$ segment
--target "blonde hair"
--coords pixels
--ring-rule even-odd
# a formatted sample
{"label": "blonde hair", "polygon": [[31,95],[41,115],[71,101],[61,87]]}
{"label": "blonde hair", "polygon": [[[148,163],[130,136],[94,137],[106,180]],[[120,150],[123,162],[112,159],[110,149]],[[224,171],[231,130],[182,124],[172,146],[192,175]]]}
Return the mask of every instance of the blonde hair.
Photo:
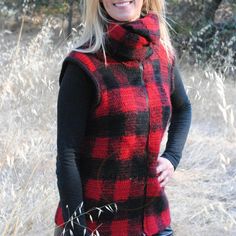
{"label": "blonde hair", "polygon": [[[102,48],[105,60],[106,63],[105,43],[104,45],[106,24],[110,21],[106,18],[104,10],[101,6],[100,0],[82,0],[82,5],[83,9],[82,13],[82,17],[84,24],[84,28],[82,34],[80,38],[77,47],[80,49],[74,49],[72,50],[87,53],[94,53]],[[143,13],[147,13],[150,11],[158,15],[160,26],[160,40],[162,44],[165,49],[169,60],[175,56],[175,50],[172,45],[168,28],[169,25],[166,20],[166,7],[165,0],[144,0],[142,10]],[[82,46],[88,43],[88,46],[85,48],[79,48]]]}

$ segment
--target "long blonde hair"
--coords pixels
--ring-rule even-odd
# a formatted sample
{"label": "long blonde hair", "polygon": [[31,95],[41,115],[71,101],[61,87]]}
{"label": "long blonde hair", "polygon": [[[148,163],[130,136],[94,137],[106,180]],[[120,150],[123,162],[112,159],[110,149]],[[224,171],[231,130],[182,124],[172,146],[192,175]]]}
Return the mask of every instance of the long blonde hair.
{"label": "long blonde hair", "polygon": [[[84,24],[84,28],[81,36],[78,42],[77,49],[72,50],[87,53],[94,53],[102,48],[105,60],[106,62],[106,57],[104,41],[105,37],[105,26],[110,21],[106,18],[104,10],[101,6],[100,0],[82,0],[82,5],[83,9],[82,14],[82,19]],[[166,20],[166,7],[165,0],[143,0],[142,12],[149,13],[147,12],[151,11],[157,14],[159,19],[160,25],[160,40],[166,51],[169,60],[175,56],[175,50],[172,45],[168,28],[168,24]],[[88,47],[84,48],[79,48],[86,43],[88,43]]]}

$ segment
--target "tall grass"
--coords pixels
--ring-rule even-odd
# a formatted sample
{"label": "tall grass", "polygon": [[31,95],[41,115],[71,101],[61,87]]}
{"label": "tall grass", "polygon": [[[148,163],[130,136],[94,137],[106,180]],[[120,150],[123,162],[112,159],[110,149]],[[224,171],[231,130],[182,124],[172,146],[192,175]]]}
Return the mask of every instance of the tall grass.
{"label": "tall grass", "polygon": [[200,69],[186,68],[182,67],[182,73],[186,89],[188,93],[192,104],[193,114],[192,124],[181,162],[171,182],[167,188],[167,193],[169,197],[172,211],[173,225],[176,231],[176,235],[232,235],[236,234],[236,150],[236,145],[235,114],[236,108],[235,95],[236,87],[233,81],[226,80],[223,74],[217,73],[209,66],[204,72]]}
{"label": "tall grass", "polygon": [[0,90],[1,95],[0,102],[1,115],[0,118],[1,122],[0,143],[1,151],[0,174],[0,184],[1,186],[0,197],[1,219],[0,228],[1,235],[45,235],[54,228],[52,220],[54,213],[52,209],[55,209],[57,202],[57,197],[55,175],[55,160],[56,144],[55,140],[56,134],[56,103],[58,87],[58,83],[57,79],[60,65],[64,55],[64,47],[54,51],[54,47],[52,39],[53,30],[53,26],[50,21],[46,21],[41,30],[37,35],[31,36],[30,40],[26,42],[14,35],[7,35],[8,32],[1,32],[1,37],[3,42],[0,46],[1,55]]}
{"label": "tall grass", "polygon": [[[0,64],[1,69],[0,74],[0,119],[1,123],[0,136],[0,149],[1,153],[0,170],[0,235],[52,235],[54,227],[54,216],[59,197],[56,185],[55,165],[56,155],[56,106],[58,90],[58,79],[62,61],[65,56],[73,46],[74,40],[56,44],[52,39],[56,37],[55,32],[56,26],[52,20],[47,20],[38,35],[29,35],[27,40],[24,33],[19,37],[7,31],[0,32],[1,39],[0,50],[1,55]],[[204,70],[191,68],[181,64],[182,77],[192,104],[193,114],[192,124],[181,162],[166,190],[170,202],[172,215],[172,224],[177,236],[198,235],[216,236],[221,235],[236,235],[236,150],[235,113],[236,108],[235,95],[235,86],[232,80],[226,80],[223,74],[216,73],[210,66]],[[166,135],[161,148],[165,147]]]}

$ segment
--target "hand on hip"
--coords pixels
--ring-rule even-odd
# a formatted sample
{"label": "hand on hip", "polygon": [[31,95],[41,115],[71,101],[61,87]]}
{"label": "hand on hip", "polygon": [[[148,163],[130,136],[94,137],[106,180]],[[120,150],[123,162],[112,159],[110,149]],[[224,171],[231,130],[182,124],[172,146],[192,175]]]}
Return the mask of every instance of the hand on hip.
{"label": "hand on hip", "polygon": [[164,187],[168,182],[173,175],[174,171],[174,168],[171,162],[167,159],[163,157],[159,157],[158,160],[157,173],[159,176],[158,175],[158,180],[160,184],[161,187]]}

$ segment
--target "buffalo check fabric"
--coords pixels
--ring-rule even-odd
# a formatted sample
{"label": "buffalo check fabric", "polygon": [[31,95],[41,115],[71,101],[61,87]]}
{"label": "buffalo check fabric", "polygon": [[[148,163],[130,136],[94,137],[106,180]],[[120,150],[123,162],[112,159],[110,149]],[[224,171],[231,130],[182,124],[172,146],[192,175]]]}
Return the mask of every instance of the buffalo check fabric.
{"label": "buffalo check fabric", "polygon": [[[101,207],[108,204],[117,203],[117,212],[105,211],[98,217],[97,211],[90,211],[93,221],[86,215],[87,226],[91,231],[97,228],[101,236],[138,236],[144,233],[148,236],[158,233],[170,225],[171,218],[168,200],[163,187],[160,187],[157,177],[156,170],[161,141],[171,117],[172,109],[170,97],[173,90],[173,73],[174,59],[168,60],[166,52],[160,41],[160,34],[158,16],[152,12],[135,21],[123,24],[110,23],[107,28],[105,44],[106,48],[107,64],[104,63],[103,54],[101,50],[95,53],[83,53],[73,50],[64,60],[59,80],[60,84],[68,63],[75,63],[85,71],[88,79],[96,86],[96,100],[91,108],[87,125],[86,133],[79,151],[78,163],[83,189],[84,210],[87,211],[95,207]],[[59,202],[55,219],[56,224],[63,223],[63,217]]]}

